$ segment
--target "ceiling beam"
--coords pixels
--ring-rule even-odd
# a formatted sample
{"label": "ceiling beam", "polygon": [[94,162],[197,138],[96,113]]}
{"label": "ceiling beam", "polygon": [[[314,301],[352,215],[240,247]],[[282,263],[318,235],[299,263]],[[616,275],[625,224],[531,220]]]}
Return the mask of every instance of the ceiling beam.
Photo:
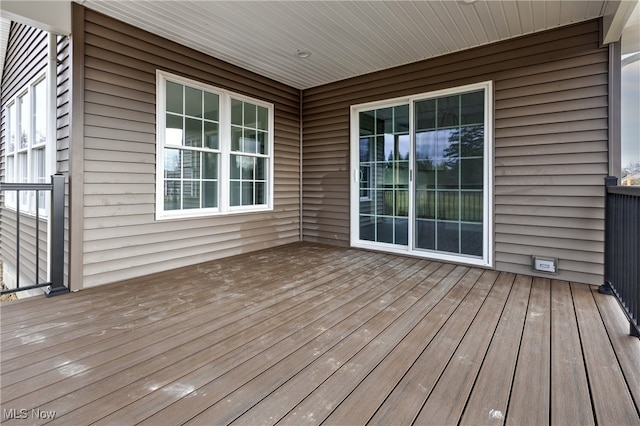
{"label": "ceiling beam", "polygon": [[618,1],[612,1],[607,4],[603,20],[604,27],[603,30],[603,38],[602,43],[604,45],[619,41],[623,31],[634,10],[638,4],[638,0],[622,0]]}
{"label": "ceiling beam", "polygon": [[21,0],[2,0],[0,3],[0,12],[3,18],[8,19],[37,28],[53,33],[66,36],[71,34],[71,0],[50,0],[46,1],[40,0],[27,1]]}

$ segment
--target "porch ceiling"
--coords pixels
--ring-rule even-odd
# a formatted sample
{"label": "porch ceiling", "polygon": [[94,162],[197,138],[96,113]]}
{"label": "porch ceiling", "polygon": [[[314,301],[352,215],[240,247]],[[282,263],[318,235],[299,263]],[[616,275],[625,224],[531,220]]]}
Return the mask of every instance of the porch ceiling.
{"label": "porch ceiling", "polygon": [[[87,7],[223,60],[300,89],[308,88],[481,45],[598,17],[617,14],[621,1],[539,1],[531,0],[509,1],[309,1],[130,1],[74,0]],[[299,50],[311,53],[308,58],[299,58]]]}

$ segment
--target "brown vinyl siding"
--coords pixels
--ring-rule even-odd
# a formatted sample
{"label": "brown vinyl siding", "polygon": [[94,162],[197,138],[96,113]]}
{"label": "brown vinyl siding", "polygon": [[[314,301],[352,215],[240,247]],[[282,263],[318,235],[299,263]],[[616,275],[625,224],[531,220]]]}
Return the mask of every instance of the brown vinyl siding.
{"label": "brown vinyl siding", "polygon": [[[46,72],[48,53],[48,33],[44,31],[22,24],[12,22],[10,27],[1,86],[2,124],[2,139],[0,143],[0,180],[5,182],[6,160],[5,156],[6,126],[6,106],[16,95],[37,77]],[[37,275],[40,281],[44,282],[47,278],[47,220],[40,220],[39,232],[36,231],[36,220],[34,216],[25,214],[20,214],[20,286],[35,284],[36,278],[36,234],[39,239],[39,271]],[[15,210],[4,208],[4,201],[6,197],[2,194],[0,210],[0,255],[6,268],[16,271],[16,252],[17,238],[16,234],[17,220]],[[5,280],[9,277],[5,274]]]}
{"label": "brown vinyl siding", "polygon": [[46,70],[47,52],[47,32],[25,25],[12,22],[7,46],[2,83],[2,95],[3,105],[7,100],[12,98],[32,80]]}
{"label": "brown vinyl siding", "polygon": [[[84,8],[84,118],[82,204],[83,288],[139,276],[262,248],[299,241],[300,193],[299,182],[300,170],[299,91],[228,64]],[[156,161],[155,110],[157,69],[169,72],[269,102],[274,103],[274,211],[159,221],[155,220]]]}
{"label": "brown vinyl siding", "polygon": [[531,273],[531,255],[545,255],[559,258],[560,279],[601,284],[603,271],[604,207],[603,179],[608,173],[608,49],[599,45],[599,22],[590,21],[354,78],[304,91],[303,142],[303,240],[347,246],[350,238],[349,217],[349,114],[351,105],[416,94],[489,80],[494,81],[494,261],[497,270],[521,273]]}
{"label": "brown vinyl siding", "polygon": [[67,184],[65,188],[65,252],[64,256],[65,262],[65,285],[69,286],[69,246],[70,224],[69,194],[70,186],[69,182],[70,170],[71,120],[71,45],[69,37],[62,37],[58,36],[56,50],[57,54],[56,85],[56,172],[64,174],[67,178]]}
{"label": "brown vinyl siding", "polygon": [[60,173],[68,174],[69,170],[70,129],[71,95],[71,66],[70,68],[71,55],[70,51],[71,45],[68,37],[57,37],[57,60],[58,64],[57,68],[56,95],[56,124],[57,146],[56,171]]}

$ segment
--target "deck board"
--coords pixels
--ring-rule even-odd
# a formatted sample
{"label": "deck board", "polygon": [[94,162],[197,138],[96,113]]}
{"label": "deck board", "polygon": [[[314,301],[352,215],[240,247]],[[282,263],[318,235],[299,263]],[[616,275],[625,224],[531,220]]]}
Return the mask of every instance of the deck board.
{"label": "deck board", "polygon": [[[238,362],[264,349],[265,345],[273,345],[279,336],[273,329],[279,327],[294,332],[300,325],[292,321],[303,315],[307,318],[327,313],[323,304],[328,302],[335,293],[330,292],[336,284],[335,274],[323,273],[315,278],[326,285],[310,291],[299,292],[278,304],[271,305],[256,313],[250,313],[258,307],[254,304],[244,313],[246,317],[239,321],[226,317],[224,327],[200,330],[196,328],[187,335],[188,343],[175,345],[171,352],[161,352],[163,356],[157,362],[165,368],[158,368],[151,374],[132,384],[125,386],[122,393],[112,394],[93,402],[74,413],[71,418],[82,419],[84,411],[94,410],[98,413],[106,412],[107,407],[128,403],[124,410],[130,418],[142,420],[148,416],[148,405],[159,399],[164,404],[171,404],[173,400],[153,391],[167,386],[169,393],[175,394],[174,390],[179,387],[173,383],[185,376],[207,377],[207,371],[214,360],[221,367]],[[351,258],[345,257],[345,267],[351,263],[346,277],[353,276],[354,280],[346,282],[358,289],[356,275],[374,260],[370,257],[365,257],[359,262],[350,262]],[[306,303],[305,298],[315,295],[315,300]],[[384,258],[378,259],[384,265]],[[204,324],[210,324],[208,319]],[[393,257],[386,257],[391,261]],[[114,397],[118,402],[114,403]]]}
{"label": "deck board", "polygon": [[[403,335],[398,328],[410,328],[424,312],[429,310],[432,305],[420,297],[429,292],[440,280],[444,278],[453,267],[449,265],[443,266],[437,263],[432,263],[406,280],[408,284],[417,284],[385,309],[403,316],[396,322],[376,336],[372,334],[376,331],[368,323],[364,324],[360,332],[369,338],[364,347],[359,344],[361,350],[354,353],[357,348],[345,341],[340,348],[323,355],[324,359],[311,364],[285,384],[269,395],[257,405],[252,407],[234,421],[238,424],[259,424],[265,419],[272,421],[278,421],[301,402],[308,395],[328,379],[339,368],[349,368],[350,364],[374,366],[378,364],[370,359],[382,354],[395,344],[394,339],[402,339]],[[345,353],[342,357],[339,352]],[[384,337],[391,334],[388,338]]]}
{"label": "deck board", "polygon": [[462,414],[494,332],[512,286],[513,278],[512,274],[501,274],[497,280],[469,328],[434,389],[429,396],[416,420],[417,424],[452,424],[458,422]]}
{"label": "deck board", "polygon": [[594,419],[584,362],[571,291],[570,287],[567,282],[552,280],[551,289],[553,297],[551,301],[552,324],[551,335],[551,388],[560,390],[551,394],[551,421],[556,424],[579,425],[586,426],[594,424]]}
{"label": "deck board", "polygon": [[371,419],[371,424],[390,424],[396,422],[400,424],[408,424],[414,421],[453,353],[464,336],[465,332],[490,289],[496,276],[492,274],[483,274],[480,270],[472,269],[463,277],[438,307],[443,307],[438,319],[429,321],[429,325],[433,323],[436,333],[396,386],[385,402]]}
{"label": "deck board", "polygon": [[549,423],[550,418],[550,326],[551,322],[550,295],[550,280],[535,277],[532,283],[528,308],[511,392],[510,403],[508,409],[507,425],[537,425]]}
{"label": "deck board", "polygon": [[[606,329],[600,316],[590,288],[582,285],[572,283],[571,287],[574,299],[577,320],[582,341],[585,364],[591,386],[592,398],[596,423],[610,425],[640,425],[640,415],[631,395],[613,348],[610,344],[603,344],[608,338]],[[611,400],[613,395],[615,399],[615,404]]]}
{"label": "deck board", "polygon": [[[167,413],[160,412],[148,419],[148,424],[156,424],[161,420],[168,419],[172,423],[189,420],[188,413],[197,413],[222,399],[230,398],[233,391],[253,379],[258,379],[255,391],[260,399],[264,396],[262,386],[274,385],[270,380],[275,380],[279,386],[287,375],[296,373],[316,358],[329,350],[339,343],[382,309],[387,304],[380,305],[377,300],[391,289],[396,288],[393,278],[393,269],[387,269],[369,280],[372,287],[364,294],[328,314],[309,326],[301,329],[290,338],[282,341],[246,362],[238,365],[224,375],[205,384],[200,391],[176,402]],[[404,259],[397,266],[406,267],[416,263],[410,259]],[[249,386],[255,386],[253,381]]]}
{"label": "deck board", "polygon": [[178,424],[480,424],[638,424],[640,340],[627,336],[628,325],[615,299],[599,294],[590,286],[353,249],[303,243],[241,255],[59,297],[4,303],[0,306],[1,410],[55,410],[56,418],[47,424],[151,425]]}
{"label": "deck board", "polygon": [[[101,331],[112,331],[100,324],[103,328],[96,334],[89,334],[83,339],[92,343],[98,338],[104,345],[91,344],[88,357],[85,345],[82,351],[77,352],[73,363],[64,362],[69,359],[66,352],[56,357],[50,356],[53,362],[48,366],[49,370],[36,376],[31,366],[13,371],[33,375],[32,385],[43,388],[44,397],[48,398],[52,394],[64,394],[61,388],[53,385],[60,380],[60,373],[72,372],[76,375],[84,372],[87,380],[94,380],[115,370],[134,365],[147,358],[147,347],[154,345],[154,350],[162,353],[169,348],[177,347],[215,329],[231,324],[263,306],[271,306],[283,298],[290,297],[291,293],[285,290],[268,292],[270,287],[265,286],[260,295],[255,295],[252,299],[245,296],[240,297],[242,286],[231,292],[229,297],[221,298],[219,293],[211,294],[208,300],[198,293],[190,297],[181,291],[180,297],[187,301],[180,315],[170,316],[145,317],[150,324],[145,327],[130,327],[129,324],[139,324],[141,317],[130,315],[128,324],[118,320],[110,327],[118,329],[121,339],[111,339]],[[11,372],[2,375],[3,381],[3,394],[14,395],[21,386],[19,382],[14,385],[10,380],[13,376]],[[216,305],[215,314],[205,318],[200,310],[210,307],[213,301],[222,302]],[[351,270],[352,266],[347,257],[341,265],[343,269]],[[322,266],[317,273],[324,278],[330,276]],[[164,302],[167,310],[171,310],[177,304]],[[87,333],[86,327],[76,327],[77,333]],[[288,277],[292,282],[301,278],[296,275]],[[309,289],[304,284],[300,290]],[[93,372],[98,366],[101,371]],[[308,283],[318,283],[312,279]],[[64,345],[56,345],[64,350]],[[169,326],[163,319],[170,321]],[[36,404],[41,402],[36,398]],[[250,307],[245,306],[250,302]]]}
{"label": "deck board", "polygon": [[640,400],[640,345],[635,345],[636,338],[629,334],[629,324],[624,313],[619,307],[617,300],[615,298],[599,293],[597,288],[592,288],[592,293],[596,302],[611,341],[615,353],[625,377],[632,396],[637,405]]}
{"label": "deck board", "polygon": [[532,278],[519,275],[514,278],[512,288],[489,347],[482,364],[472,392],[468,400],[466,408],[459,423],[465,425],[502,425],[506,416],[511,390],[530,294]]}
{"label": "deck board", "polygon": [[[345,424],[353,423],[355,418],[361,421],[367,420],[371,417],[393,389],[398,381],[413,363],[424,347],[424,342],[428,340],[430,334],[435,334],[435,327],[426,327],[422,326],[427,321],[423,320],[407,333],[379,365],[372,364],[368,368],[374,368],[343,401],[329,417],[327,423],[341,422]],[[457,277],[461,275],[467,270],[460,268],[452,274],[453,265],[444,265],[427,278],[425,283],[429,289],[416,303],[420,303],[425,314],[423,318],[434,315],[433,310],[435,306],[457,283]],[[249,423],[254,420],[258,421],[260,417],[255,415],[251,417],[241,417],[239,424],[245,420]],[[256,411],[261,412],[258,405]],[[299,401],[304,398],[298,396]],[[273,404],[278,404],[276,399]],[[375,392],[370,391],[375,388]]]}
{"label": "deck board", "polygon": [[[389,328],[401,328],[409,322],[406,315],[415,304],[415,296],[410,294],[420,276],[421,269],[420,265],[413,265],[392,277],[393,287],[387,292],[373,300],[359,313],[365,316],[359,327],[347,333],[346,330],[335,345],[325,352],[314,343],[298,350],[295,355],[284,359],[255,380],[242,386],[194,418],[187,424],[231,423],[255,404],[255,391],[251,392],[252,387],[260,389],[259,397],[267,397],[270,393],[281,389],[285,394],[306,395],[319,385],[338,374],[341,369],[350,367],[369,344],[389,332]],[[379,345],[374,345],[376,354],[380,351]],[[281,404],[280,398],[276,397],[274,403]],[[376,313],[368,312],[372,308]],[[376,365],[374,361],[367,365]],[[348,317],[345,321],[352,322]]]}

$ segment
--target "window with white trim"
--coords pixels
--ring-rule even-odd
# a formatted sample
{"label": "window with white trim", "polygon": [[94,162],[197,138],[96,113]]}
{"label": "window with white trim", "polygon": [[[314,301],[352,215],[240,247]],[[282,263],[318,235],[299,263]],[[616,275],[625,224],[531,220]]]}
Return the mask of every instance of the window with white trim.
{"label": "window with white trim", "polygon": [[492,216],[493,212],[492,134],[493,90],[491,81],[399,98],[351,106],[351,165],[353,178],[351,188],[351,244],[356,247],[376,249],[474,265],[491,266],[493,262]]}
{"label": "window with white trim", "polygon": [[157,71],[157,184],[156,215],[157,219],[178,218],[267,210],[272,209],[273,189],[273,105],[262,101],[164,72]]}
{"label": "window with white trim", "polygon": [[[41,75],[29,84],[7,103],[6,109],[5,144],[5,178],[7,182],[22,183],[48,183],[47,150],[48,135],[47,128],[47,82],[46,77]],[[36,199],[35,192],[23,190],[20,194],[20,210],[29,213],[35,213],[36,207]],[[7,207],[16,208],[16,194],[12,191],[8,191],[4,196]],[[37,205],[43,215],[46,209],[47,195],[46,191],[41,191]]]}

